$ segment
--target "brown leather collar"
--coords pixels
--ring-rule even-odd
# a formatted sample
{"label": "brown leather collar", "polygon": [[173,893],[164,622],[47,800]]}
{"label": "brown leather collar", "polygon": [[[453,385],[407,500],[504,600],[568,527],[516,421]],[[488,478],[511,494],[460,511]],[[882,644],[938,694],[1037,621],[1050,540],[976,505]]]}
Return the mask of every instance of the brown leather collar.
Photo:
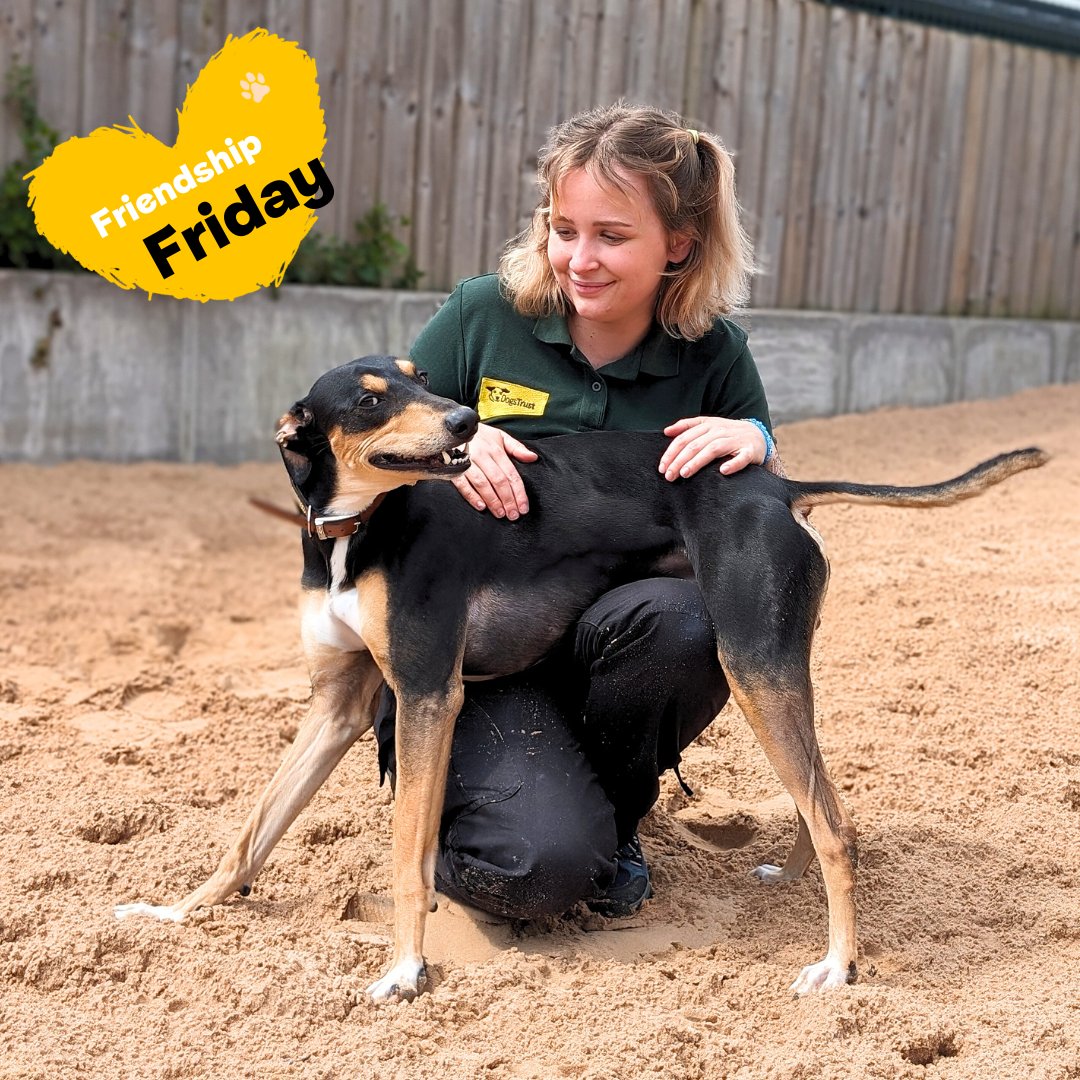
{"label": "brown leather collar", "polygon": [[[366,525],[385,497],[385,493],[379,493],[368,507],[359,513],[350,515],[316,516],[312,507],[308,505],[304,514],[298,511],[289,511],[256,497],[250,497],[249,502],[257,508],[265,512],[306,530],[308,536],[322,540],[334,539],[353,535],[364,525]],[[298,494],[298,503],[303,506]]]}

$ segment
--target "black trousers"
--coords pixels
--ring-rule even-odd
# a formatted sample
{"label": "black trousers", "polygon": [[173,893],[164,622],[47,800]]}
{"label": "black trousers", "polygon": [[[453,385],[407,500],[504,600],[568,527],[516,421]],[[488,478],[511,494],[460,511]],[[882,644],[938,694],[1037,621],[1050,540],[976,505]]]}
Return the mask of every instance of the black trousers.
{"label": "black trousers", "polygon": [[[454,732],[436,873],[438,888],[449,896],[503,916],[527,919],[565,912],[577,902],[601,894],[614,877],[616,848],[630,837],[659,794],[659,774],[679,763],[681,751],[709,724],[728,699],[728,687],[717,658],[713,626],[695,582],[658,577],[612,589],[588,609],[551,657],[523,674],[486,682],[465,683],[465,701]],[[395,701],[386,689],[375,725],[382,769],[393,774]]]}

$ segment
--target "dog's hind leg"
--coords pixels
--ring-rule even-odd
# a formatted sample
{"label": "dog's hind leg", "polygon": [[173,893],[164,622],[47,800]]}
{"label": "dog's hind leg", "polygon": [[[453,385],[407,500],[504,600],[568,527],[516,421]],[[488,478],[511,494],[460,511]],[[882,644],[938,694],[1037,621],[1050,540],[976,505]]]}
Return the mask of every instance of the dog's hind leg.
{"label": "dog's hind leg", "polygon": [[792,986],[799,993],[842,985],[855,979],[856,943],[855,886],[856,836],[854,825],[829,777],[817,743],[809,667],[810,649],[828,576],[827,563],[813,538],[792,519],[786,508],[766,504],[748,507],[740,520],[739,540],[744,550],[756,553],[751,559],[731,559],[729,536],[726,550],[718,543],[697,554],[698,578],[716,626],[719,656],[733,695],[786,789],[793,796],[800,819],[797,840],[782,868],[762,867],[756,872],[763,880],[793,880],[804,872],[815,854],[820,861],[829,904],[829,944],[825,959],[804,969]]}
{"label": "dog's hind leg", "polygon": [[829,946],[824,960],[804,968],[791,987],[798,993],[840,986],[856,979],[856,922],[855,893],[856,830],[829,776],[817,745],[808,672],[802,686],[776,686],[775,675],[750,673],[736,660],[726,669],[732,692],[776,772],[794,800],[800,816],[800,830],[796,843],[783,868],[760,867],[757,875],[766,880],[793,880],[804,871],[815,853],[819,859],[828,899],[829,919]]}
{"label": "dog's hind leg", "polygon": [[182,922],[194,909],[219,903],[238,890],[245,895],[273,848],[357,738],[371,726],[377,697],[382,685],[382,676],[368,653],[322,648],[309,652],[312,683],[312,695],[307,715],[279,768],[257,802],[237,838],[210,878],[178,903],[166,907],[140,903],[117,906],[115,916],[144,915],[167,921]]}
{"label": "dog's hind leg", "polygon": [[808,827],[801,813],[798,813],[798,829],[796,839],[783,865],[763,864],[757,867],[751,872],[753,876],[766,883],[777,883],[797,880],[803,875],[815,857],[815,851]]}

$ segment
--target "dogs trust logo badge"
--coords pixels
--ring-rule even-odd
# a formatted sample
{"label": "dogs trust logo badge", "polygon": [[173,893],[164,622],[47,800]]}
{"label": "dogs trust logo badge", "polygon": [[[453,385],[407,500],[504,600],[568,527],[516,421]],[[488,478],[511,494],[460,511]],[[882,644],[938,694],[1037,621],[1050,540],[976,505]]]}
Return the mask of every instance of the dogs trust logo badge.
{"label": "dogs trust logo badge", "polygon": [[58,249],[69,252],[84,266],[123,288],[201,300],[232,299],[280,281],[299,244],[316,220],[316,211],[330,202],[335,190],[321,160],[326,139],[314,61],[299,46],[258,29],[241,38],[229,38],[189,89],[178,117],[178,141],[170,148],[136,126],[103,128],[61,144],[31,175],[30,201],[39,231]]}
{"label": "dogs trust logo badge", "polygon": [[482,421],[492,417],[512,415],[527,415],[536,416],[543,415],[550,395],[546,392],[521,385],[486,377],[481,380],[477,405],[477,410]]}

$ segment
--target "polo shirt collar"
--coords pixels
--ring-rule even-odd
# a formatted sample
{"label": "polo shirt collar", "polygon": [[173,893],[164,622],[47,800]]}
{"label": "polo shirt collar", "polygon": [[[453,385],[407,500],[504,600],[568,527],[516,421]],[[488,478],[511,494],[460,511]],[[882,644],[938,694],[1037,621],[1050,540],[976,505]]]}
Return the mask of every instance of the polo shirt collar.
{"label": "polo shirt collar", "polygon": [[534,325],[533,334],[538,340],[551,344],[561,344],[573,347],[573,343],[565,317],[556,312],[537,320]]}
{"label": "polo shirt collar", "polygon": [[[604,376],[632,382],[642,373],[659,377],[669,377],[679,374],[680,342],[667,334],[659,324],[654,322],[648,334],[628,355],[606,365],[602,369]],[[539,340],[549,344],[562,345],[573,348],[574,344],[565,317],[557,312],[536,320],[532,334]]]}

